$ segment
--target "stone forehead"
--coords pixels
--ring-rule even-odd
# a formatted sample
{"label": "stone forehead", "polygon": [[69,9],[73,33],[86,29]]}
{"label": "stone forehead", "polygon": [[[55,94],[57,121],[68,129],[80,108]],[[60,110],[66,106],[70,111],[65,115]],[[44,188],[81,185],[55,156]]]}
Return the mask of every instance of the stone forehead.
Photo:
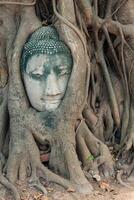
{"label": "stone forehead", "polygon": [[68,64],[68,60],[66,56],[64,55],[60,55],[56,54],[52,55],[45,54],[41,54],[39,55],[35,55],[31,57],[32,58],[28,60],[26,70],[27,73],[32,72],[35,70],[38,70],[39,73],[39,71],[44,72],[44,70],[53,70],[53,69],[55,70],[60,69],[60,66],[66,66],[66,69],[72,69],[72,65],[70,65],[70,61]]}

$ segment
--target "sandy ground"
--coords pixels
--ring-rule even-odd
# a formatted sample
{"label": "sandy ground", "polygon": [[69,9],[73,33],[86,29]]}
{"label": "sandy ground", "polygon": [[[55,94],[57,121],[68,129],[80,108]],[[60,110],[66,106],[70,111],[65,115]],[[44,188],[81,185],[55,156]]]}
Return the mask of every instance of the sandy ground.
{"label": "sandy ground", "polygon": [[[57,185],[51,184],[50,185],[46,187],[48,194],[47,196],[43,196],[41,193],[36,191],[36,190],[29,188],[25,186],[21,183],[19,183],[19,187],[18,189],[21,195],[21,200],[134,200],[134,187],[128,188],[126,188],[116,183],[112,182],[111,183],[107,183],[104,188],[104,184],[102,188],[99,187],[101,186],[95,183],[92,183],[93,187],[94,187],[95,191],[92,195],[85,195],[74,192],[70,192],[65,190],[61,187]],[[12,195],[3,188],[1,188],[0,193],[0,200],[13,200],[13,199]]]}

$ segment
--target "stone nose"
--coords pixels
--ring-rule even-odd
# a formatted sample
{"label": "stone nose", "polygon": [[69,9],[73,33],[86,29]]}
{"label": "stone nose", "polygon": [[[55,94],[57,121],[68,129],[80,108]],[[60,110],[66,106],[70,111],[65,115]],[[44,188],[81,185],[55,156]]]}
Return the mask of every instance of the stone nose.
{"label": "stone nose", "polygon": [[46,84],[45,95],[52,97],[55,96],[60,96],[61,94],[61,93],[58,83],[56,76],[53,71],[48,75],[48,76],[46,80]]}

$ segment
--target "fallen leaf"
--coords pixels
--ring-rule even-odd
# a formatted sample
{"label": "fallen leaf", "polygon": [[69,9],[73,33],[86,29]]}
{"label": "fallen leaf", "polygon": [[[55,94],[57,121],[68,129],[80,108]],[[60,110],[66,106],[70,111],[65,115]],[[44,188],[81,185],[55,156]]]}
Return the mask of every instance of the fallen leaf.
{"label": "fallen leaf", "polygon": [[48,197],[42,197],[41,200],[49,200]]}
{"label": "fallen leaf", "polygon": [[47,187],[47,191],[49,192],[53,192],[54,190],[54,188]]}
{"label": "fallen leaf", "polygon": [[75,189],[70,187],[67,189],[67,192],[75,192]]}
{"label": "fallen leaf", "polygon": [[108,182],[104,181],[100,181],[99,183],[99,187],[104,190],[109,191],[110,191],[110,187]]}

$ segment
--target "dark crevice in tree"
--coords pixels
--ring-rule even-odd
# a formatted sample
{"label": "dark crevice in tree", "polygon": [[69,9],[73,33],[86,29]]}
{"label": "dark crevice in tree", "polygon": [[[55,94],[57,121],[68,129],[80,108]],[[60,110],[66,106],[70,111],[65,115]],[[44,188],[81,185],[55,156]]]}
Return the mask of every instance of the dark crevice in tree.
{"label": "dark crevice in tree", "polygon": [[53,14],[52,1],[44,0],[38,0],[35,7],[36,11],[36,13],[37,15],[44,25],[47,25],[52,24],[53,20]]}

